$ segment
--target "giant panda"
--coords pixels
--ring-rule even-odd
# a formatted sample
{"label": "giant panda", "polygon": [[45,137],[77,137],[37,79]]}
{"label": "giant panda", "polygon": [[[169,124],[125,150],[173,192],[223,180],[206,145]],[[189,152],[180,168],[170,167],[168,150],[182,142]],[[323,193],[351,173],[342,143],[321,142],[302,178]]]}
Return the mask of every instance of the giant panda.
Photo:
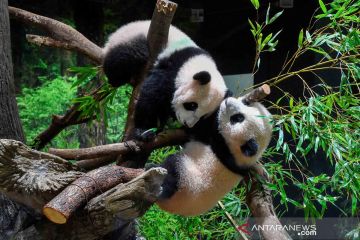
{"label": "giant panda", "polygon": [[180,152],[170,156],[160,165],[164,168],[167,169],[168,173],[162,185],[162,190],[157,205],[162,209],[168,212],[184,216],[193,216],[202,214],[214,207],[218,201],[238,183],[251,166],[253,166],[262,155],[270,141],[272,130],[272,126],[270,123],[270,114],[266,108],[258,102],[249,104],[242,98],[237,99],[230,96],[222,102],[218,110],[205,122],[201,122],[201,126],[195,126],[193,132],[193,139],[188,142]]}
{"label": "giant panda", "polygon": [[[134,137],[145,142],[155,136],[147,133],[147,129],[158,128],[160,131],[170,118],[176,118],[184,127],[192,128],[201,118],[205,118],[218,108],[222,100],[230,94],[216,65],[209,53],[199,47],[184,33],[172,25],[169,30],[169,35],[167,45],[157,58],[151,70],[145,79],[141,88],[139,98],[136,105],[134,117],[135,127]],[[110,36],[103,49],[104,57],[103,67],[110,84],[115,87],[122,85],[139,76],[146,65],[149,53],[146,38],[150,24],[150,20],[133,22],[121,27]]]}

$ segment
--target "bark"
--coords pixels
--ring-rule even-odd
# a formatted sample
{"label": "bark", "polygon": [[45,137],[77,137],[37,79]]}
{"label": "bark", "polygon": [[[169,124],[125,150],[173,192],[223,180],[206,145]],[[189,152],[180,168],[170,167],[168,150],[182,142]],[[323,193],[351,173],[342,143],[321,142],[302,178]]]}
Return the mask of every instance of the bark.
{"label": "bark", "polygon": [[[264,168],[261,164],[257,164],[253,169],[250,177],[245,177],[245,185],[247,186],[251,185],[251,187],[248,191],[246,197],[246,202],[257,224],[261,226],[271,225],[278,226],[282,225],[278,218],[274,209],[272,198],[271,190],[263,183],[261,181],[267,182],[271,182]],[[275,230],[260,230],[261,236],[265,239],[287,240],[292,239],[284,229],[272,228]]]}
{"label": "bark", "polygon": [[[19,116],[15,95],[15,89],[14,84],[11,51],[10,28],[9,17],[7,8],[8,4],[7,0],[2,0],[0,3],[0,138],[6,138],[24,141],[24,136]],[[1,193],[0,194],[0,239],[7,239],[12,237],[19,230],[31,223],[34,215],[30,210],[14,202],[13,202]],[[4,178],[0,178],[2,182]]]}
{"label": "bark", "polygon": [[[75,166],[56,156],[30,149],[20,142],[12,140],[0,140],[0,179],[7,179],[0,182],[0,192],[40,213],[44,205],[59,194],[66,186],[72,187],[71,183],[80,177],[79,181],[90,181],[85,186],[91,186],[87,189],[104,193],[90,200],[91,196],[83,202],[85,209],[79,208],[66,224],[56,225],[43,218],[37,218],[34,226],[15,228],[23,230],[15,234],[14,239],[106,239],[106,235],[116,230],[120,232],[116,239],[131,239],[136,233],[132,220],[143,214],[156,199],[160,192],[162,182],[166,174],[166,170],[161,168],[155,168],[138,175],[143,169],[128,169],[115,166],[111,166],[96,170],[98,174],[87,176]],[[83,198],[81,189],[74,193],[79,194],[79,198]],[[115,186],[107,191],[109,184]],[[115,185],[121,181],[128,182]],[[107,178],[104,174],[112,176]],[[63,207],[69,206],[66,203]],[[111,168],[116,171],[111,172]]]}
{"label": "bark", "polygon": [[15,90],[13,78],[13,73],[11,53],[11,47],[9,17],[7,9],[7,0],[5,0],[0,2],[0,70],[0,138],[6,138],[15,139],[20,141],[24,141],[24,135],[21,124],[19,116],[18,109],[15,96]]}
{"label": "bark", "polygon": [[56,155],[65,159],[89,159],[103,157],[110,155],[116,156],[127,153],[132,151],[137,152],[144,151],[149,152],[155,149],[160,148],[167,146],[179,145],[185,142],[188,138],[184,130],[179,129],[175,130],[170,130],[162,133],[156,136],[154,140],[150,142],[146,142],[128,141],[120,143],[103,145],[89,148],[75,149],[60,149],[50,148],[49,151],[52,154]]}
{"label": "bark", "polygon": [[92,198],[102,192],[106,191],[120,183],[127,182],[144,172],[142,169],[130,169],[114,165],[112,166],[106,166],[92,171],[84,175],[73,182],[58,195],[43,207],[43,214],[54,223],[62,224],[66,223],[70,216],[72,214],[81,206],[85,204],[87,200]]}
{"label": "bark", "polygon": [[252,90],[252,91],[248,93],[243,96],[245,101],[248,103],[258,102],[262,100],[264,98],[270,94],[270,86],[266,84],[263,84],[263,85],[257,88]]}
{"label": "bark", "polygon": [[147,37],[149,48],[149,57],[146,68],[143,73],[136,82],[130,100],[128,109],[127,120],[125,126],[124,136],[123,140],[129,140],[130,137],[133,136],[134,124],[134,113],[136,104],[139,97],[141,86],[145,78],[147,72],[152,66],[158,55],[165,46],[168,40],[168,34],[172,19],[173,18],[177,8],[177,4],[170,1],[157,0],[156,6],[153,13],[152,19],[148,33]]}
{"label": "bark", "polygon": [[27,24],[32,24],[30,25],[36,26],[44,30],[49,33],[50,37],[56,40],[61,41],[70,45],[74,49],[78,52],[84,54],[97,64],[101,64],[102,60],[102,51],[100,47],[93,43],[76,30],[69,26],[56,20],[42,16],[34,14],[24,10],[17,8],[13,7],[9,7],[9,14],[13,17]]}

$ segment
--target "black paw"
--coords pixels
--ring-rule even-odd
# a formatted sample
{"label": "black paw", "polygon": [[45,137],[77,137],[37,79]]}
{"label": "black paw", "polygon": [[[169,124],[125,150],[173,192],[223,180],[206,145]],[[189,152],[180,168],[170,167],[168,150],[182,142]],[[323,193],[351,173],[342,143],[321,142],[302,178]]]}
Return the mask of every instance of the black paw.
{"label": "black paw", "polygon": [[152,128],[147,130],[140,129],[136,129],[135,132],[135,139],[139,141],[145,142],[149,142],[153,140],[156,136],[156,129]]}
{"label": "black paw", "polygon": [[146,163],[144,168],[146,171],[152,168],[161,167],[161,165],[160,164],[150,163]]}

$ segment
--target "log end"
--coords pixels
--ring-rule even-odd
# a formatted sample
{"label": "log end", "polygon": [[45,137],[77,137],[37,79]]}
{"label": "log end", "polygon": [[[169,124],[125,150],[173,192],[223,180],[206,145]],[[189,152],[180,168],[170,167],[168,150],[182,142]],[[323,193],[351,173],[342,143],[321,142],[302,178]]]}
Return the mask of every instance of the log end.
{"label": "log end", "polygon": [[267,84],[263,84],[261,87],[264,93],[264,94],[269,95],[271,93],[270,86]]}
{"label": "log end", "polygon": [[51,221],[57,224],[65,224],[67,221],[67,219],[65,215],[64,215],[60,212],[55,209],[54,209],[50,207],[46,207],[46,205],[43,209],[43,214]]}

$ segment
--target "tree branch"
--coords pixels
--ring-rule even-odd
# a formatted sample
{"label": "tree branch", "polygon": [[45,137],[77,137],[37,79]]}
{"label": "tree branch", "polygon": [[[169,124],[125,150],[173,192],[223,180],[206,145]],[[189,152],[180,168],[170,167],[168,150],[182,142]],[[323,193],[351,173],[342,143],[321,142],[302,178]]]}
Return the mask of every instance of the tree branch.
{"label": "tree branch", "polygon": [[[36,37],[38,42],[39,40],[45,41],[44,45],[57,47],[68,46],[64,49],[73,50],[81,53],[85,55],[96,63],[101,65],[103,56],[101,48],[89,40],[83,35],[70,26],[56,20],[46,17],[29,12],[21,9],[9,6],[8,6],[10,16],[25,23],[33,25],[43,29],[48,32],[52,38]],[[34,37],[30,37],[31,40],[34,40]]]}
{"label": "tree branch", "polygon": [[178,129],[174,130],[170,130],[157,135],[153,141],[149,142],[138,142],[132,140],[120,143],[99,146],[87,148],[77,149],[60,149],[50,148],[48,152],[55,155],[66,159],[88,159],[102,157],[112,155],[110,156],[115,156],[127,153],[131,151],[151,151],[155,149],[167,146],[178,145],[184,143],[188,137],[184,130]]}
{"label": "tree branch", "polygon": [[[85,183],[83,184],[77,180],[78,186],[85,186],[81,188],[91,195],[91,191],[104,192],[97,197],[90,200],[90,196],[87,203],[83,201],[84,196],[79,196],[84,192],[78,189],[75,193],[87,208],[81,209],[64,225],[55,225],[44,219],[37,221],[36,228],[32,227],[23,231],[20,235],[33,236],[45,236],[49,239],[83,239],[92,240],[99,239],[110,232],[131,224],[123,219],[133,219],[142,215],[155,200],[160,192],[162,182],[166,174],[166,170],[161,168],[155,168],[138,175],[143,169],[131,169],[114,166],[105,167],[97,170],[98,174],[85,176],[83,172],[78,171],[77,167],[56,156],[30,149],[22,143],[14,140],[0,139],[0,187],[0,191],[10,198],[40,212],[45,204],[67,186],[80,177]],[[109,185],[109,184],[116,186],[105,192]],[[124,239],[129,232],[123,231]],[[116,185],[116,182],[130,181]],[[64,206],[69,206],[66,199]]]}
{"label": "tree branch", "polygon": [[[249,208],[258,225],[263,226],[283,226],[279,220],[276,215],[273,204],[271,190],[265,186],[264,182],[271,182],[262,164],[257,164],[252,168],[251,177],[245,177],[245,186],[251,185],[251,187],[248,191],[246,197],[246,201]],[[266,230],[260,228],[260,233],[264,239],[288,240],[292,238],[288,234],[283,228],[279,229],[274,227],[275,228],[265,229]]]}
{"label": "tree branch", "polygon": [[108,190],[120,183],[128,182],[145,171],[141,169],[133,169],[112,165],[99,168],[88,173],[77,179],[68,186],[58,195],[43,207],[43,214],[50,220],[55,223],[62,224],[66,223],[71,214],[81,206],[85,204],[87,200],[92,198],[100,193]]}
{"label": "tree branch", "polygon": [[244,100],[248,103],[258,102],[260,101],[264,98],[270,94],[271,90],[270,91],[270,86],[267,84],[263,84],[263,85],[259,87],[254,89],[248,93],[243,96]]}
{"label": "tree branch", "polygon": [[141,75],[137,80],[132,93],[129,104],[127,118],[124,131],[124,136],[123,140],[129,140],[129,137],[133,136],[134,122],[134,117],[135,107],[140,94],[141,86],[146,76],[146,74],[152,66],[156,59],[158,55],[166,45],[168,41],[168,35],[170,27],[172,20],[177,8],[177,4],[173,2],[166,0],[157,0],[156,6],[153,13],[150,26],[148,32],[147,38],[149,49],[149,58],[146,67]]}

